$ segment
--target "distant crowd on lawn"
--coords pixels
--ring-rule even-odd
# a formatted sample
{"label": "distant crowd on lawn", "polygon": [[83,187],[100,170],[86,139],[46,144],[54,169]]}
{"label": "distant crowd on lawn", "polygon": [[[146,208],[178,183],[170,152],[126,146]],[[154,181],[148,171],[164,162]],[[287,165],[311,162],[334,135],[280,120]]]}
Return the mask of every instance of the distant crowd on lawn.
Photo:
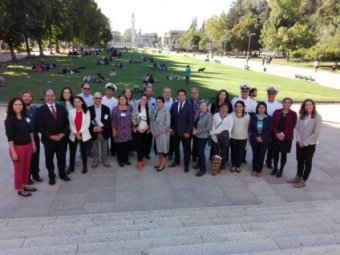
{"label": "distant crowd on lawn", "polygon": [[[147,166],[153,165],[150,157],[153,152],[159,157],[154,166],[156,172],[161,172],[167,168],[179,167],[181,163],[180,143],[182,145],[184,162],[183,171],[187,173],[192,168],[197,170],[196,177],[202,177],[208,170],[213,175],[223,175],[227,173],[227,163],[230,159],[229,171],[233,173],[241,173],[248,147],[252,149],[251,176],[262,178],[264,163],[272,170],[270,174],[280,178],[282,174],[295,137],[297,168],[296,176],[287,181],[297,188],[301,188],[305,186],[312,169],[312,163],[323,120],[316,110],[315,102],[311,99],[306,99],[302,103],[298,114],[291,109],[293,99],[286,97],[280,103],[276,99],[279,90],[273,86],[267,88],[267,101],[256,102],[256,90],[245,84],[240,86],[240,94],[230,101],[227,89],[218,90],[214,101],[210,103],[201,96],[198,88],[193,87],[188,91],[180,88],[176,93],[176,100],[172,96],[172,89],[164,86],[162,94],[155,97],[152,86],[146,86],[143,95],[136,99],[131,88],[125,88],[116,99],[117,87],[114,83],[106,83],[104,96],[99,90],[91,95],[91,83],[83,82],[80,93],[75,93],[68,87],[62,88],[59,99],[53,89],[46,89],[44,93],[45,103],[39,107],[33,104],[33,94],[29,91],[22,92],[20,97],[15,97],[9,101],[5,123],[6,134],[8,139],[9,151],[14,167],[14,184],[19,196],[27,197],[37,190],[32,184],[43,181],[40,175],[39,163],[40,157],[40,141],[43,145],[45,153],[45,165],[48,172],[49,184],[53,186],[56,182],[54,159],[56,155],[59,178],[65,181],[71,181],[69,175],[75,171],[75,162],[77,147],[80,143],[82,163],[82,173],[88,173],[88,156],[92,156],[92,169],[96,168],[101,163],[106,167],[112,167],[108,159],[109,155],[116,157],[119,168],[132,164],[130,160],[136,150],[137,158],[136,171],[142,171]],[[69,155],[68,169],[66,167],[66,155],[68,151]],[[211,146],[209,155],[205,154],[207,145]],[[167,166],[166,160],[174,160]],[[206,161],[207,157],[211,162],[211,167]]]}

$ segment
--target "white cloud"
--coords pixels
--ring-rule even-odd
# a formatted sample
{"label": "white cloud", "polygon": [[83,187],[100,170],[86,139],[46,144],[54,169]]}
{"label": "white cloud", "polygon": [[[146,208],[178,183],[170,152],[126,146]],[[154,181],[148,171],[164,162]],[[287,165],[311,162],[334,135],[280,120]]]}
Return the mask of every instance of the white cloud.
{"label": "white cloud", "polygon": [[232,0],[211,0],[207,1],[191,0],[122,0],[118,1],[106,0],[96,0],[99,7],[106,16],[110,19],[112,28],[113,30],[117,30],[123,33],[126,29],[131,28],[131,17],[133,12],[135,15],[135,27],[137,30],[141,29],[143,33],[149,33],[156,32],[160,35],[163,35],[166,31],[178,29],[179,30],[184,30],[188,29],[194,16],[198,18],[198,27],[200,27],[203,21],[215,14],[218,15],[224,11],[227,12],[231,4]]}

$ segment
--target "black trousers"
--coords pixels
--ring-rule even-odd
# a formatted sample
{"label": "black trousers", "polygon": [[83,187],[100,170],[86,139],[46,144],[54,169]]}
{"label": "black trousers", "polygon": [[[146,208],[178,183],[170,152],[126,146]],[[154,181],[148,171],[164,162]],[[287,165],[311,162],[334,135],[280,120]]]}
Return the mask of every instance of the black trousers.
{"label": "black trousers", "polygon": [[[145,150],[146,155],[144,156],[148,155],[149,156],[151,152],[152,148],[152,139],[153,137],[151,132],[149,133],[147,133],[146,136],[146,141],[145,139],[146,147],[146,152]],[[137,149],[138,151],[138,148]]]}
{"label": "black trousers", "polygon": [[75,139],[75,141],[70,141],[69,145],[70,147],[70,164],[69,168],[72,169],[76,168],[75,167],[75,160],[77,147],[80,142],[80,147],[82,159],[83,168],[87,168],[88,149],[88,148],[90,144],[91,140],[85,141],[85,142]]}
{"label": "black trousers", "polygon": [[244,154],[245,149],[247,144],[247,139],[242,139],[242,140],[230,138],[231,159],[232,167],[240,167],[243,160]]}
{"label": "black trousers", "polygon": [[34,139],[36,147],[36,152],[32,154],[31,162],[30,167],[30,176],[32,176],[34,178],[40,177],[39,174],[40,170],[39,166],[40,148],[40,139],[38,135],[34,135]]}
{"label": "black trousers", "polygon": [[112,156],[115,155],[116,151],[114,140],[114,138],[112,137],[110,137],[110,147],[109,151]]}
{"label": "black trousers", "polygon": [[169,151],[168,155],[172,157],[174,154],[174,146],[173,135],[171,135],[170,138],[169,144],[170,142],[169,147]]}
{"label": "black trousers", "polygon": [[176,134],[174,134],[173,137],[173,142],[175,157],[175,163],[180,164],[180,142],[182,143],[184,158],[184,164],[185,166],[189,166],[190,154],[190,138],[185,138],[184,136],[180,136]]}
{"label": "black trousers", "polygon": [[272,163],[274,150],[273,152],[272,143],[271,141],[268,145],[266,160],[267,165],[271,165]]}
{"label": "black trousers", "polygon": [[256,141],[251,141],[250,143],[252,148],[253,154],[253,158],[252,162],[253,166],[252,169],[257,172],[262,172],[263,166],[264,161],[268,145],[267,143],[260,143]]}
{"label": "black trousers", "polygon": [[129,161],[129,157],[128,153],[129,147],[129,141],[125,142],[120,142],[115,143],[117,154],[117,159],[118,163],[124,164],[125,163]]}
{"label": "black trousers", "polygon": [[227,144],[219,144],[212,141],[212,145],[211,150],[212,156],[215,155],[220,155],[218,156],[222,157],[220,169],[225,169],[226,157]]}
{"label": "black trousers", "polygon": [[198,154],[198,138],[194,136],[191,136],[192,144],[192,148],[191,152],[192,151],[191,155],[193,159],[197,159],[199,155]]}
{"label": "black trousers", "polygon": [[138,162],[142,161],[143,157],[144,159],[149,151],[150,154],[149,145],[149,134],[147,133],[139,133],[138,130],[135,134],[134,139],[135,137],[135,142],[137,153]]}
{"label": "black trousers", "polygon": [[312,162],[314,154],[316,149],[316,145],[311,145],[301,148],[299,146],[297,142],[296,146],[297,164],[297,176],[302,177],[305,182],[308,178],[311,172],[312,168]]}
{"label": "black trousers", "polygon": [[[283,171],[285,165],[287,160],[287,153],[285,152],[281,152],[277,150],[274,150],[273,152],[274,168],[274,169],[278,169],[278,164],[280,156],[281,153],[280,167],[280,171]],[[268,156],[268,151],[267,154]]]}
{"label": "black trousers", "polygon": [[55,153],[57,158],[57,163],[59,175],[61,177],[65,177],[66,175],[65,171],[66,153],[66,149],[65,151],[67,141],[65,137],[60,141],[57,141],[47,140],[43,142],[45,151],[45,161],[46,167],[48,171],[50,179],[54,179],[56,176],[54,172],[54,168],[55,168],[53,160],[54,158]]}

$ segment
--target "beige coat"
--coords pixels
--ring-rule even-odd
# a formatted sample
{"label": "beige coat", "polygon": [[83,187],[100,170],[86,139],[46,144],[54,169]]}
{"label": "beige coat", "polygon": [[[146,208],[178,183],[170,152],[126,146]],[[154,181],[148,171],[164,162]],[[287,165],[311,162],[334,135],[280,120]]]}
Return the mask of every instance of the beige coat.
{"label": "beige coat", "polygon": [[159,112],[158,111],[157,118],[155,117],[157,113],[153,113],[151,119],[151,132],[159,132],[160,130],[161,134],[157,137],[154,137],[154,141],[156,145],[157,151],[159,153],[168,153],[169,151],[170,135],[170,122],[171,120],[170,113],[165,111],[164,107],[163,110]]}
{"label": "beige coat", "polygon": [[305,119],[298,119],[297,124],[295,130],[295,136],[297,141],[303,141],[304,145],[306,146],[310,145],[317,144],[320,134],[322,123],[322,116],[317,113],[314,118],[310,118],[305,124]]}

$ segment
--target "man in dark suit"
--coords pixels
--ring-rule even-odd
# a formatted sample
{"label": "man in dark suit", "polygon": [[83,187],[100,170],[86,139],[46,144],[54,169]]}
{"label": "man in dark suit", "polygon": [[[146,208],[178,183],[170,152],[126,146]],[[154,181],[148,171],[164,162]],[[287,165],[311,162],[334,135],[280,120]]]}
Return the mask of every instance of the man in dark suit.
{"label": "man in dark suit", "polygon": [[107,160],[108,148],[108,140],[111,136],[111,124],[110,109],[106,106],[101,103],[102,99],[101,93],[97,92],[94,95],[94,104],[88,108],[90,113],[91,118],[90,131],[92,137],[93,145],[93,160],[92,167],[94,168],[98,166],[99,158],[99,144],[101,149],[101,156],[103,164],[106,168],[110,166]]}
{"label": "man in dark suit", "polygon": [[37,125],[38,129],[41,134],[41,140],[44,145],[45,151],[45,159],[46,167],[49,173],[49,184],[54,186],[55,182],[54,163],[53,164],[54,154],[56,154],[57,160],[58,169],[60,178],[65,181],[70,181],[70,178],[66,174],[65,170],[66,152],[66,142],[68,138],[66,136],[68,132],[69,128],[69,123],[66,108],[63,106],[55,103],[55,92],[51,89],[47,89],[44,93],[45,104],[38,108],[37,115]]}
{"label": "man in dark suit", "polygon": [[168,167],[174,167],[180,164],[180,151],[179,147],[181,141],[182,143],[184,155],[184,172],[189,172],[190,148],[190,134],[192,134],[194,113],[193,108],[190,102],[186,100],[186,91],[181,89],[177,91],[177,97],[178,101],[172,104],[170,111],[171,117],[171,134],[173,137],[173,142],[175,155],[175,159],[173,163]]}

